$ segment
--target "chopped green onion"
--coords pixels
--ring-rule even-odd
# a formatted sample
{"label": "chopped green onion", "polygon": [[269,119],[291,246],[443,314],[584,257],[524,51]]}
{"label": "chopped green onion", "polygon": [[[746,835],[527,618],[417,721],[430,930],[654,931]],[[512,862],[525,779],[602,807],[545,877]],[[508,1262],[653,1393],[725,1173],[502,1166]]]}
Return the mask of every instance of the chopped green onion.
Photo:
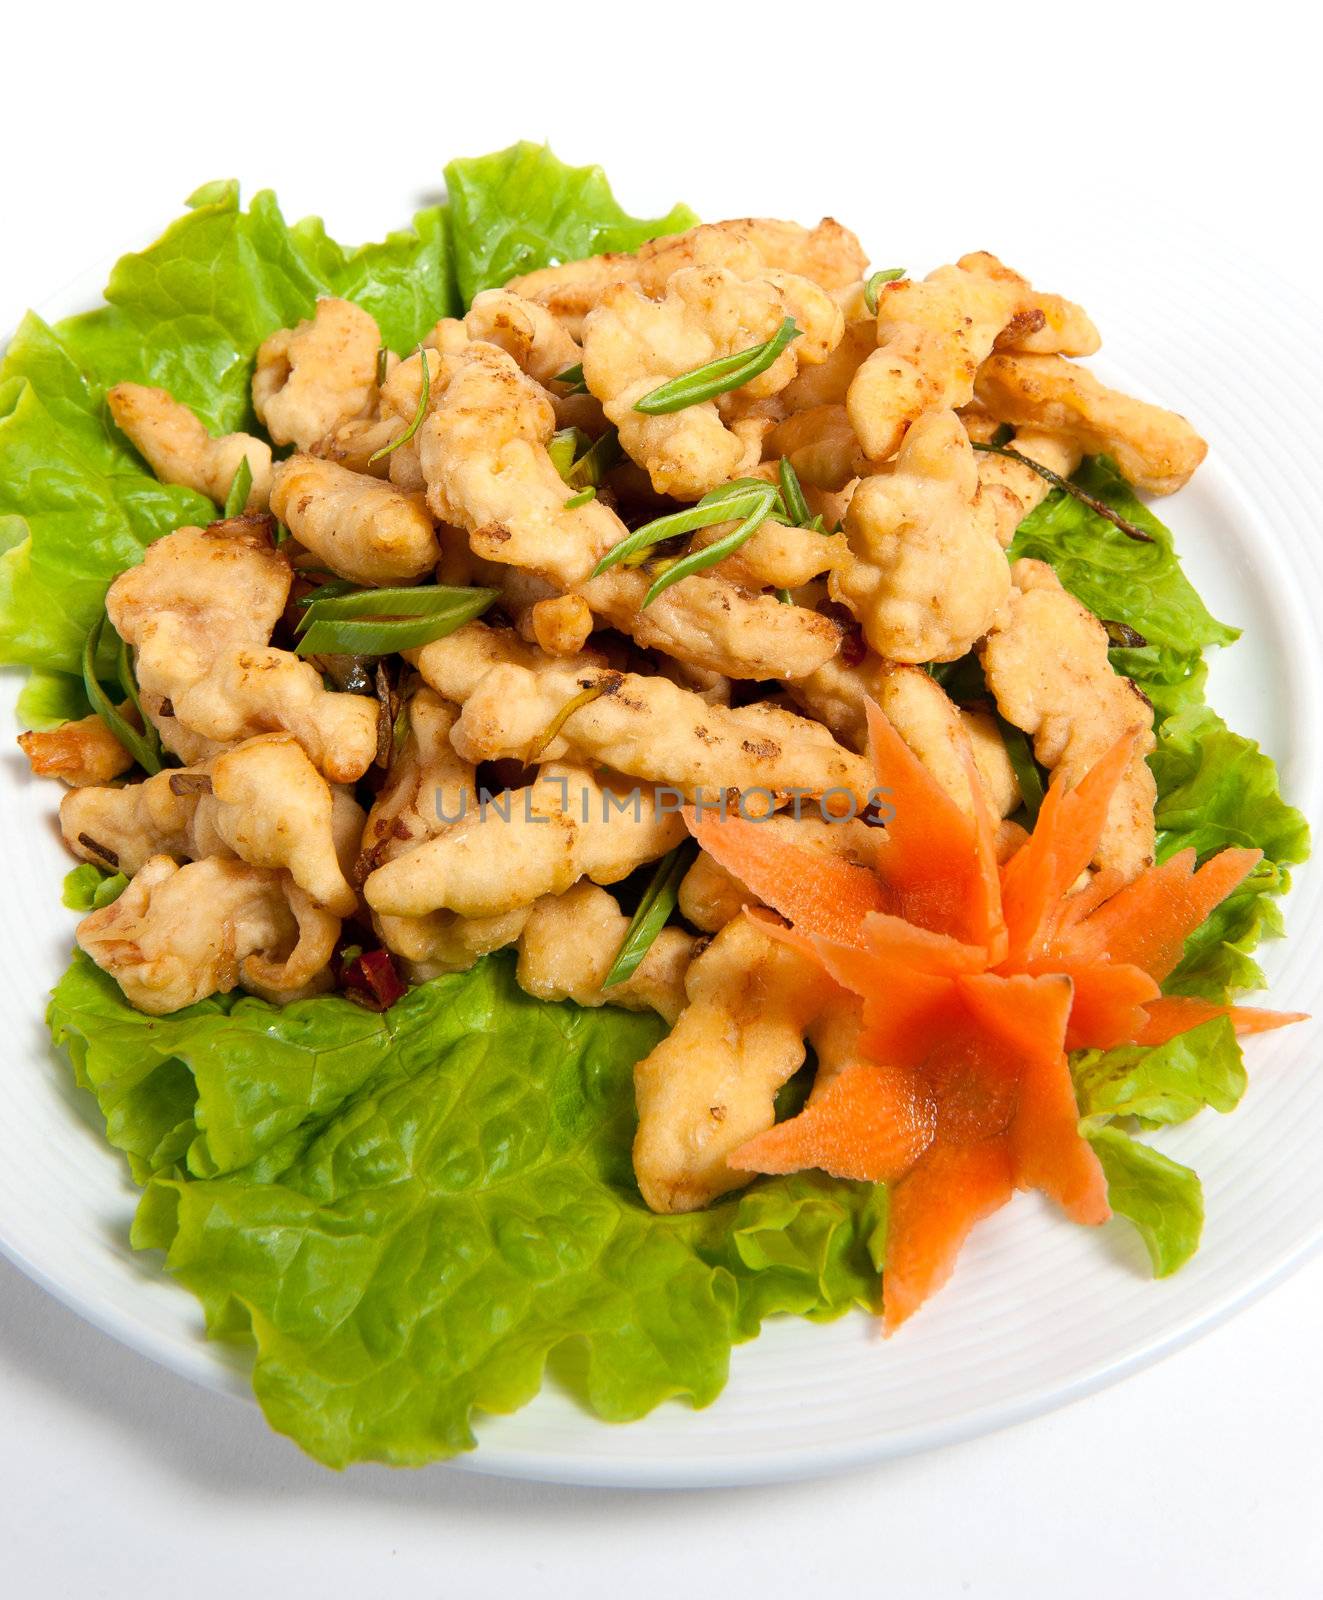
{"label": "chopped green onion", "polygon": [[[116,739],[150,776],[162,770],[159,740],[154,729],[144,718],[146,731],[142,732],[132,727],[106,695],[97,676],[96,659],[107,617],[105,611],[89,633],[83,649],[82,672],[85,691],[93,710]],[[123,683],[123,675],[132,670],[117,659],[117,673]],[[119,651],[127,650],[124,642],[119,639]]]}
{"label": "chopped green onion", "polygon": [[567,700],[531,742],[526,753],[526,764],[531,766],[559,734],[565,723],[573,713],[605,694],[615,681],[610,678],[603,678],[581,689],[579,693]]}
{"label": "chopped green onion", "polygon": [[309,608],[300,626],[303,631],[296,648],[301,656],[337,654],[361,656],[379,656],[421,646],[445,636],[483,613],[497,597],[498,590],[483,588],[452,588],[428,586],[422,588],[366,590],[331,598]]}
{"label": "chopped green onion", "polygon": [[578,508],[596,499],[596,488],[590,486],[569,497],[564,503],[564,509],[569,510]]}
{"label": "chopped green onion", "polygon": [[791,592],[788,588],[781,588],[774,591],[779,602],[786,605],[790,605],[794,604],[793,596]]}
{"label": "chopped green onion", "polygon": [[760,521],[765,520],[780,498],[775,487],[759,480],[751,480],[756,487],[748,488],[729,486],[734,492],[726,494],[716,490],[692,507],[660,517],[636,529],[606,552],[593,570],[593,577],[618,564],[639,565],[646,557],[645,551],[666,540],[756,512]]}
{"label": "chopped green onion", "polygon": [[1110,648],[1145,648],[1148,643],[1147,638],[1124,622],[1106,619],[1100,619],[1107,634]]}
{"label": "chopped green onion", "polygon": [[625,934],[621,946],[600,988],[606,989],[626,981],[639,967],[675,908],[681,881],[696,857],[698,848],[694,840],[685,840],[659,861]]}
{"label": "chopped green onion", "polygon": [[323,602],[332,598],[360,592],[360,586],[346,579],[334,579],[319,586],[307,594],[296,599],[295,604],[303,609]]}
{"label": "chopped green onion", "polygon": [[420,359],[422,383],[419,401],[413,420],[404,433],[376,451],[369,458],[369,465],[388,455],[413,438],[421,425],[430,402],[430,363],[421,343],[417,350]]}
{"label": "chopped green onion", "polygon": [[878,308],[878,292],[883,285],[905,277],[907,269],[896,268],[882,270],[872,274],[864,284],[863,296],[868,310],[872,315],[876,315]]}
{"label": "chopped green onion", "polygon": [[792,317],[786,317],[774,336],[764,342],[709,363],[669,380],[635,401],[634,410],[648,415],[669,414],[741,387],[768,369],[800,331]]}
{"label": "chopped green onion", "polygon": [[378,389],[384,384],[387,376],[389,351],[383,343],[378,349],[376,355],[375,381]]}
{"label": "chopped green onion", "polygon": [[567,395],[575,395],[588,393],[582,364],[575,364],[556,375],[553,381],[567,385]]}
{"label": "chopped green onion", "polygon": [[224,505],[224,517],[228,519],[242,514],[247,504],[252,485],[252,472],[250,463],[246,455],[241,460],[232,480]]}
{"label": "chopped green onion", "polygon": [[1122,516],[1117,511],[1070,480],[1015,449],[995,444],[974,442],[972,448],[977,452],[994,454],[1019,462],[1030,469],[1055,488],[1065,492],[1117,527],[1130,538],[1138,542],[1153,543],[1153,537]]}
{"label": "chopped green onion", "polygon": [[621,456],[618,434],[614,427],[610,427],[582,453],[563,476],[570,487],[577,488],[600,486],[603,476]]}
{"label": "chopped green onion", "polygon": [[1023,804],[1031,827],[1036,820],[1044,798],[1044,788],[1041,775],[1025,733],[998,715],[997,720],[1005,747],[1019,788]]}
{"label": "chopped green onion", "polygon": [[569,427],[555,431],[547,446],[547,452],[562,479],[568,483],[570,469],[577,456],[589,443],[588,436],[576,427]]}
{"label": "chopped green onion", "polygon": [[810,521],[811,514],[803,494],[798,474],[788,458],[783,457],[780,462],[778,472],[782,500],[787,514],[794,525],[806,528]]}
{"label": "chopped green onion", "polygon": [[[731,532],[702,549],[688,553],[657,574],[645,596],[640,609],[645,609],[665,590],[686,577],[714,566],[739,549],[768,518],[776,498],[774,486],[766,485],[761,501],[752,508],[742,522]],[[737,503],[729,501],[728,507]]]}

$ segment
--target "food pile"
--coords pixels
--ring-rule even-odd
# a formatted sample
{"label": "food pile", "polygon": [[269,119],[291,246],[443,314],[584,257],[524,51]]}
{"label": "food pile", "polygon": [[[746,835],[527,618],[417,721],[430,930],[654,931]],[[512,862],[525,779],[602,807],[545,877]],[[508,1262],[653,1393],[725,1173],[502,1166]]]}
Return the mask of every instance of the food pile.
{"label": "food pile", "polygon": [[[684,228],[623,249],[504,274],[397,349],[353,293],[326,293],[257,342],[250,368],[251,425],[223,432],[167,387],[108,372],[104,407],[156,480],[215,503],[215,518],[169,524],[109,583],[79,661],[91,714],[21,736],[33,771],[63,780],[63,839],[95,873],[76,941],[134,1008],[171,1025],[241,991],[295,1016],[333,992],[388,1020],[413,992],[509,948],[526,996],[655,1014],[662,1021],[633,1067],[637,1190],[653,1213],[694,1213],[769,1172],[892,1184],[890,1228],[875,1250],[890,1328],[942,1282],[970,1225],[1022,1188],[1042,1188],[1078,1221],[1105,1220],[1119,1106],[1080,1124],[1079,1062],[1270,1026],[1291,1018],[1233,1006],[1224,989],[1162,996],[1200,926],[1279,869],[1250,838],[1163,839],[1158,724],[1191,706],[1201,646],[1220,636],[1175,566],[1165,532],[1134,497],[1180,490],[1207,450],[1184,417],[1106,387],[1081,363],[1101,342],[1086,312],[981,251],[920,276],[872,266],[857,237],[838,223],[746,219]],[[1153,569],[1133,616],[1101,612],[1081,566],[1102,546]],[[1183,651],[1141,631],[1145,592],[1209,630]],[[1073,540],[1051,560],[1055,523]]]}

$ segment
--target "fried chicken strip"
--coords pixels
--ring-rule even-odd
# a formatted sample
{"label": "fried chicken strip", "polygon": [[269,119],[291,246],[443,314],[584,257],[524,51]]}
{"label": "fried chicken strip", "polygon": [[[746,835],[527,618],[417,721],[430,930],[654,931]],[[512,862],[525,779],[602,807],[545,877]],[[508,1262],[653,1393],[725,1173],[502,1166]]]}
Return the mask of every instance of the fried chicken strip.
{"label": "fried chicken strip", "polygon": [[648,472],[655,492],[693,500],[757,463],[761,455],[761,430],[743,439],[724,420],[717,400],[704,401],[667,414],[649,415],[635,409],[637,400],[672,378],[772,338],[786,317],[793,316],[801,332],[770,367],[741,387],[743,403],[773,394],[790,382],[801,366],[822,362],[843,335],[843,316],[828,295],[809,280],[771,271],[746,281],[721,267],[682,269],[667,280],[664,298],[655,301],[629,283],[608,288],[583,326],[583,368],[587,385],[618,430],[622,449]]}
{"label": "fried chicken strip", "polygon": [[535,783],[527,790],[506,791],[428,841],[375,869],[363,885],[368,905],[379,915],[418,917],[442,909],[468,917],[491,917],[551,894],[561,894],[583,875],[603,884],[619,881],[636,867],[665,853],[684,837],[684,825],[675,805],[666,811],[641,786],[612,778],[598,779],[586,769],[552,761],[540,766]]}
{"label": "fried chicken strip", "polygon": [[967,435],[954,411],[933,411],[914,423],[891,469],[863,480],[854,491],[844,520],[850,558],[835,567],[828,582],[833,598],[846,604],[858,618],[870,647],[886,659],[911,663],[956,660],[989,628],[1007,599],[1010,575],[997,535],[994,509],[981,498],[976,460]]}
{"label": "fried chicken strip", "polygon": [[[119,742],[98,715],[69,721],[53,729],[27,731],[18,735],[17,741],[28,760],[34,776],[54,776],[74,788],[105,784],[134,766],[134,758]],[[119,708],[121,715],[137,720],[132,705],[127,700]]]}
{"label": "fried chicken strip", "polygon": [[194,413],[165,390],[127,382],[114,385],[105,396],[116,425],[124,432],[161,482],[188,486],[223,506],[241,462],[247,459],[253,481],[243,510],[264,511],[267,507],[271,473],[272,450],[266,442],[241,431],[213,438]]}
{"label": "fried chicken strip", "polygon": [[1207,453],[1207,444],[1187,420],[1175,413],[1108,388],[1091,373],[1057,355],[1005,353],[992,356],[979,371],[975,390],[979,403],[999,421],[1059,436],[1082,453],[1111,455],[1124,477],[1137,488],[1155,495],[1173,494],[1187,483]]}
{"label": "fried chicken strip", "polygon": [[440,554],[432,522],[421,495],[408,495],[393,486],[309,455],[295,455],[277,465],[272,475],[271,508],[299,541],[333,571],[355,583],[374,586],[416,582],[429,574]]}
{"label": "fried chicken strip", "polygon": [[695,943],[694,937],[675,927],[662,928],[633,974],[605,991],[601,986],[617,956],[630,922],[609,893],[584,878],[562,894],[541,899],[531,909],[520,936],[516,979],[527,994],[548,1001],[570,1000],[590,1009],[612,1004],[632,1010],[654,1010],[673,1025],[684,1004],[683,980]]}
{"label": "fried chicken strip", "polygon": [[76,931],[77,942],[90,958],[115,979],[132,1005],[151,1016],[168,1014],[239,985],[278,1004],[330,988],[329,964],[340,929],[340,919],[313,904],[287,875],[249,866],[237,860],[215,857],[181,866],[165,855],[150,858],[115,901],[83,918]]}
{"label": "fried chicken strip", "polygon": [[633,1149],[635,1175],[646,1203],[657,1213],[694,1211],[718,1196],[747,1183],[752,1175],[729,1168],[726,1156],[774,1122],[775,1095],[805,1060],[804,1034],[833,987],[816,965],[768,934],[745,915],[728,923],[690,964],[685,981],[687,1003],[668,1037],[634,1067],[639,1123]]}
{"label": "fried chicken strip", "polygon": [[[292,577],[288,561],[271,543],[269,518],[238,518],[203,529],[186,527],[149,545],[143,563],[119,575],[106,595],[107,614],[120,636],[137,649],[136,667],[145,710],[176,750],[179,730],[215,747],[281,729],[294,735],[322,774],[336,782],[353,782],[367,770],[376,753],[377,705],[364,697],[327,691],[316,668],[289,652],[270,648],[265,644],[285,606]],[[200,758],[197,743],[182,740],[189,760]]]}
{"label": "fried chicken strip", "polygon": [[349,301],[333,298],[318,299],[313,318],[270,335],[258,349],[252,387],[253,408],[277,445],[294,444],[301,451],[309,451],[351,419],[368,414],[376,392],[377,352],[381,345],[380,330],[371,315]]}
{"label": "fried chicken strip", "polygon": [[1156,784],[1145,758],[1155,747],[1152,707],[1134,684],[1111,668],[1106,630],[1096,617],[1064,590],[1052,569],[1042,562],[1021,559],[1011,569],[1015,586],[1006,617],[991,631],[979,650],[986,681],[1003,717],[1031,737],[1037,759],[1052,772],[1051,782],[1075,786],[1123,734],[1136,734],[1135,752],[1114,794],[1094,863],[1133,877],[1154,860]]}
{"label": "fried chicken strip", "polygon": [[1005,336],[1017,343],[1036,333],[1041,348],[1087,355],[1099,347],[1097,332],[1081,310],[1058,297],[1039,294],[1025,280],[983,252],[954,266],[942,266],[923,280],[902,280],[883,285],[878,295],[877,350],[862,364],[850,385],[847,402],[850,419],[867,457],[882,462],[897,450],[908,428],[927,412],[962,407],[973,398],[977,370]]}
{"label": "fried chicken strip", "polygon": [[747,218],[697,226],[685,232],[647,242],[636,254],[612,253],[542,269],[508,281],[506,290],[544,306],[575,338],[581,334],[584,318],[599,304],[608,286],[637,282],[649,296],[659,297],[676,271],[695,266],[720,266],[752,278],[770,267],[804,277],[828,291],[841,290],[862,276],[867,259],[855,235],[829,217],[812,229],[775,219]]}

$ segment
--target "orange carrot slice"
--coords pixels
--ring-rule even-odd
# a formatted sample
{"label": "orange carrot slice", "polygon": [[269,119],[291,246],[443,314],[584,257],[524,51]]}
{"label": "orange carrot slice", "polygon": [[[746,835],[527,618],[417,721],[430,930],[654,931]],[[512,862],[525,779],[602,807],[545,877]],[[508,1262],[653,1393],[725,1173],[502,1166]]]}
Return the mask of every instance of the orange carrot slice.
{"label": "orange carrot slice", "polygon": [[1263,855],[1261,851],[1235,848],[1222,851],[1196,870],[1194,849],[1183,850],[1160,866],[1151,867],[1078,924],[1060,942],[1059,949],[1070,959],[1092,961],[1109,954],[1113,963],[1137,965],[1161,982],[1181,960],[1185,940],[1247,876]]}
{"label": "orange carrot slice", "polygon": [[936,974],[952,975],[984,971],[988,964],[988,952],[985,947],[964,944],[949,936],[919,927],[901,918],[884,913],[871,913],[863,921],[863,944],[875,954],[891,961],[903,961],[919,970]]}
{"label": "orange carrot slice", "polygon": [[1146,1015],[1143,1008],[1161,994],[1157,982],[1139,968],[1128,964],[1113,965],[1105,962],[1081,964],[1057,961],[1044,964],[1043,969],[1070,977],[1074,987],[1065,1047],[1068,1051],[1086,1048],[1107,1049],[1134,1039],[1137,1029],[1144,1027]]}
{"label": "orange carrot slice", "polygon": [[795,1116],[748,1141],[727,1158],[730,1166],[738,1170],[780,1174],[815,1168],[837,1177],[875,1182],[892,1182],[902,1177],[927,1148],[933,1136],[934,1115],[931,1103],[917,1091],[913,1073],[871,1062],[860,1062],[844,1069]]}
{"label": "orange carrot slice", "polygon": [[967,815],[936,782],[874,702],[867,701],[870,747],[879,784],[887,791],[894,816],[886,826],[886,838],[878,856],[878,871],[896,897],[893,909],[910,921],[969,943],[985,945],[997,937],[1001,926],[1000,889],[992,831],[975,774],[970,777],[974,816]]}
{"label": "orange carrot slice", "polygon": [[960,1250],[975,1224],[1004,1205],[1014,1192],[1012,1159],[1006,1139],[993,1139],[966,1146],[945,1146],[932,1149],[891,1192],[883,1280],[883,1320],[885,1333],[891,1334],[950,1277]]}
{"label": "orange carrot slice", "polygon": [[1271,1030],[1309,1019],[1308,1014],[1220,1004],[1195,997],[1172,996],[1155,999],[1146,1005],[1143,1022],[1133,1036],[1134,1043],[1156,1046],[1217,1016],[1229,1017],[1237,1035],[1252,1034]]}
{"label": "orange carrot slice", "polygon": [[1091,860],[1102,832],[1113,793],[1134,750],[1135,734],[1122,736],[1072,790],[1058,784],[1049,786],[1031,836],[1007,864],[1002,874],[1003,909],[1010,935],[1010,961],[1025,958],[1040,941],[1050,913]]}
{"label": "orange carrot slice", "polygon": [[1018,1096],[1009,1134],[1017,1187],[1040,1189],[1054,1199],[1072,1219],[1087,1224],[1107,1220],[1106,1182],[1096,1155],[1078,1131],[1079,1116],[1064,1046],[1072,999],[1072,983],[1062,975],[1001,977],[986,975],[957,980],[963,1000],[988,1033],[1013,1046],[1018,1058]]}
{"label": "orange carrot slice", "polygon": [[842,943],[858,942],[863,917],[871,912],[889,909],[890,902],[883,886],[869,870],[832,855],[789,844],[772,836],[772,830],[756,822],[730,815],[722,819],[698,817],[688,808],[684,817],[693,836],[714,859],[768,905],[793,922],[802,932],[818,934]]}

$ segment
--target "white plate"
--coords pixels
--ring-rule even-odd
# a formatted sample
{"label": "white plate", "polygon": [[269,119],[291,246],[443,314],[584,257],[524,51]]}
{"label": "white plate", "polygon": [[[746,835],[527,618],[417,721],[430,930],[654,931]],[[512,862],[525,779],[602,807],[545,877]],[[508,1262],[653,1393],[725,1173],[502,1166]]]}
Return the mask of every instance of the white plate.
{"label": "white plate", "polygon": [[[474,1470],[575,1483],[670,1486],[746,1483],[824,1473],[990,1430],[1067,1402],[1175,1349],[1278,1280],[1323,1237],[1323,1076],[1316,1071],[1317,1031],[1312,1023],[1247,1043],[1252,1085],[1233,1118],[1208,1115],[1155,1141],[1202,1174],[1208,1217],[1201,1253],[1173,1280],[1152,1282],[1139,1240],[1122,1221],[1099,1231],[1073,1228],[1026,1195],[974,1232],[952,1284],[887,1344],[862,1314],[825,1327],[783,1319],[734,1354],[728,1390],[703,1413],[673,1403],[628,1427],[601,1425],[552,1389],[516,1416],[481,1421],[479,1451],[458,1464]],[[1109,337],[1102,375],[1190,414],[1211,439],[1212,455],[1191,487],[1157,509],[1173,526],[1189,572],[1216,615],[1245,627],[1246,638],[1214,661],[1209,696],[1233,727],[1257,737],[1280,763],[1286,795],[1319,821],[1319,689],[1323,506],[1315,459],[1323,427],[1311,309],[1252,268],[1191,241],[1139,259],[1122,242],[1091,236],[1063,242],[1059,227],[1024,254],[1043,281],[1087,303]],[[12,1042],[0,1084],[0,1250],[84,1317],[134,1348],[214,1390],[246,1393],[243,1359],[203,1340],[197,1303],[126,1243],[136,1194],[121,1160],[101,1139],[92,1102],[75,1091],[42,1026],[43,997],[66,963],[74,918],[57,901],[67,863],[54,826],[55,788],[32,780],[13,748],[0,756],[0,795],[11,841],[7,917],[0,932],[0,1014]],[[1323,1010],[1323,976],[1309,937],[1319,918],[1320,873],[1304,868],[1286,908],[1293,939],[1265,949],[1273,1005]],[[47,314],[54,317],[96,301],[104,273],[79,282]],[[0,679],[0,727],[10,712],[18,680]]]}

